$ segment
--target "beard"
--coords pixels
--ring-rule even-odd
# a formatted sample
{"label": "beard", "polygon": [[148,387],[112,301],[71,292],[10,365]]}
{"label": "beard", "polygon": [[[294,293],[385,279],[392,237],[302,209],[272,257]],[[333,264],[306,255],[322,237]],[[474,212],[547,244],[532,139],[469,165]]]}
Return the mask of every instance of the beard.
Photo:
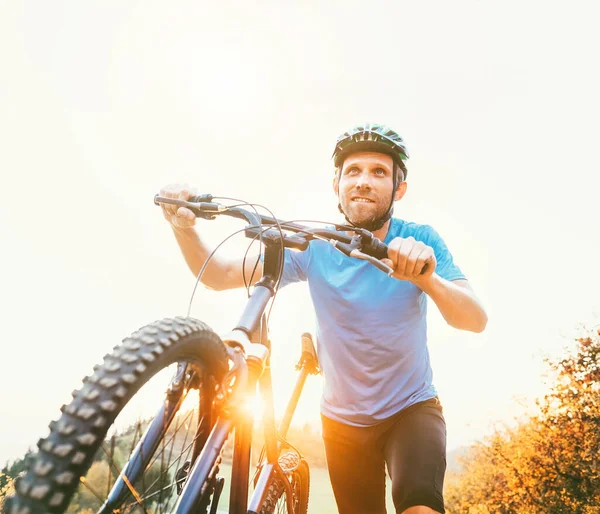
{"label": "beard", "polygon": [[372,230],[383,217],[387,214],[390,205],[381,199],[376,200],[375,203],[361,203],[355,202],[347,198],[340,198],[340,209],[346,217],[355,227]]}

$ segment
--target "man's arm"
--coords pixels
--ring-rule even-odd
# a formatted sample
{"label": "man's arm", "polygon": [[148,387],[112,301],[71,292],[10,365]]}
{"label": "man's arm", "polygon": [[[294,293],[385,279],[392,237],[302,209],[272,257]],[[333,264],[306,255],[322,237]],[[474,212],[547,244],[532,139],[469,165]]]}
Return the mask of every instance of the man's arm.
{"label": "man's arm", "polygon": [[[242,272],[243,259],[228,259],[215,255],[207,265],[201,280],[206,287],[213,290],[223,290],[244,287],[244,276]],[[188,266],[196,277],[212,251],[201,239],[194,227],[184,228],[172,226],[175,237]],[[263,264],[260,260],[253,275],[254,267],[256,263],[257,255],[246,257],[245,268],[245,276],[248,283],[252,275],[252,284],[256,283],[262,276]]]}
{"label": "man's arm", "polygon": [[432,273],[428,281],[423,281],[417,284],[435,303],[447,323],[455,328],[465,330],[476,332],[482,332],[485,328],[487,324],[487,315],[482,305],[475,295],[468,281],[464,280],[447,281],[435,273]]}
{"label": "man's arm", "polygon": [[392,240],[388,246],[388,259],[381,260],[394,269],[393,278],[410,281],[431,297],[437,306],[445,320],[452,326],[459,329],[482,333],[487,323],[487,315],[481,303],[477,298],[467,280],[448,281],[439,276],[435,271],[437,261],[433,248],[420,241],[416,241],[413,237],[403,238],[398,237]]}
{"label": "man's arm", "polygon": [[[212,250],[202,240],[195,228],[196,216],[190,209],[169,204],[160,204],[165,218],[170,224],[177,242],[188,265],[193,274],[197,276],[208,258]],[[244,287],[244,280],[242,269],[243,259],[230,260],[214,255],[206,267],[202,279],[202,283],[212,290],[223,290]],[[161,189],[160,196],[186,200],[196,192],[184,184],[172,184]],[[246,280],[250,280],[256,261],[256,256],[250,256],[246,259],[245,268]],[[259,261],[253,276],[252,283],[258,281],[262,276],[263,264]]]}

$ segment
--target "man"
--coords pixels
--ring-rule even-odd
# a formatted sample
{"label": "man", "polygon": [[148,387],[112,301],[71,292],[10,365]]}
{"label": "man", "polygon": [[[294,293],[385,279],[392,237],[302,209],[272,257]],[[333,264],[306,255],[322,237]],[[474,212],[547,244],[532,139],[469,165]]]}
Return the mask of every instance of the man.
{"label": "man", "polygon": [[[286,252],[282,284],[307,280],[316,313],[318,354],[325,381],[321,407],[324,439],[330,477],[339,511],[343,514],[385,513],[385,465],[392,479],[392,494],[396,512],[410,514],[443,513],[443,482],[446,464],[446,429],[441,406],[434,387],[426,342],[426,315],[427,297],[432,299],[448,323],[459,329],[481,332],[487,324],[486,313],[440,237],[431,227],[392,218],[393,202],[401,200],[407,190],[405,159],[409,158],[402,138],[386,126],[369,124],[355,127],[338,138],[333,156],[336,172],[333,185],[339,208],[350,225],[370,230],[389,247],[386,263],[394,270],[392,279],[366,262],[344,256],[323,241],[313,241],[305,252]],[[196,218],[188,209],[162,204],[164,215],[170,223],[190,269],[196,276],[210,252],[193,228]],[[212,259],[206,269],[202,282],[213,290],[243,287],[242,260]],[[172,185],[162,190],[160,195],[187,199],[193,192],[184,186]],[[254,263],[247,262],[246,276],[250,276]]]}

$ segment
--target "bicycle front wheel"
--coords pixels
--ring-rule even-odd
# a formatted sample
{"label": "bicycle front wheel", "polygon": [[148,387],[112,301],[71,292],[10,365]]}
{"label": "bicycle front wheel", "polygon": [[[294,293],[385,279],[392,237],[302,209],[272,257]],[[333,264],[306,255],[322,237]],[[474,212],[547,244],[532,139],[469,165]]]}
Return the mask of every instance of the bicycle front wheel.
{"label": "bicycle front wheel", "polygon": [[261,509],[260,514],[307,514],[309,493],[309,485],[310,481],[308,464],[304,459],[300,458],[296,452],[290,451],[282,454],[279,458],[279,464],[286,475],[286,478],[290,483],[292,491],[292,503],[293,511],[288,510],[284,485],[280,478],[275,478],[271,483],[268,490],[266,498]]}
{"label": "bicycle front wheel", "polygon": [[[38,442],[39,451],[25,475],[16,480],[16,495],[6,499],[5,510],[6,514],[114,513],[133,513],[156,514],[171,512],[194,460],[198,455],[214,423],[213,398],[216,387],[229,368],[227,352],[219,337],[205,324],[195,319],[179,317],[158,321],[135,332],[114,349],[84,382],[83,388],[73,393],[72,403],[63,406],[61,418],[50,424],[50,435]],[[202,509],[206,510],[207,498],[203,498]],[[210,495],[210,487],[206,487],[204,495]]]}

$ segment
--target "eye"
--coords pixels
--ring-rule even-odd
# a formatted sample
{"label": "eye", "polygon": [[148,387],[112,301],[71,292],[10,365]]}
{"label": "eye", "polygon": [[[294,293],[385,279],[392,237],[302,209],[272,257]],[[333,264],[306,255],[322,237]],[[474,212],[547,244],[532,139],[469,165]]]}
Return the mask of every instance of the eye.
{"label": "eye", "polygon": [[378,176],[384,176],[386,175],[386,171],[382,168],[377,168],[376,170],[375,168],[374,174]]}
{"label": "eye", "polygon": [[355,175],[360,172],[359,171],[358,168],[354,167],[349,167],[351,168],[346,169],[345,174],[348,175]]}

